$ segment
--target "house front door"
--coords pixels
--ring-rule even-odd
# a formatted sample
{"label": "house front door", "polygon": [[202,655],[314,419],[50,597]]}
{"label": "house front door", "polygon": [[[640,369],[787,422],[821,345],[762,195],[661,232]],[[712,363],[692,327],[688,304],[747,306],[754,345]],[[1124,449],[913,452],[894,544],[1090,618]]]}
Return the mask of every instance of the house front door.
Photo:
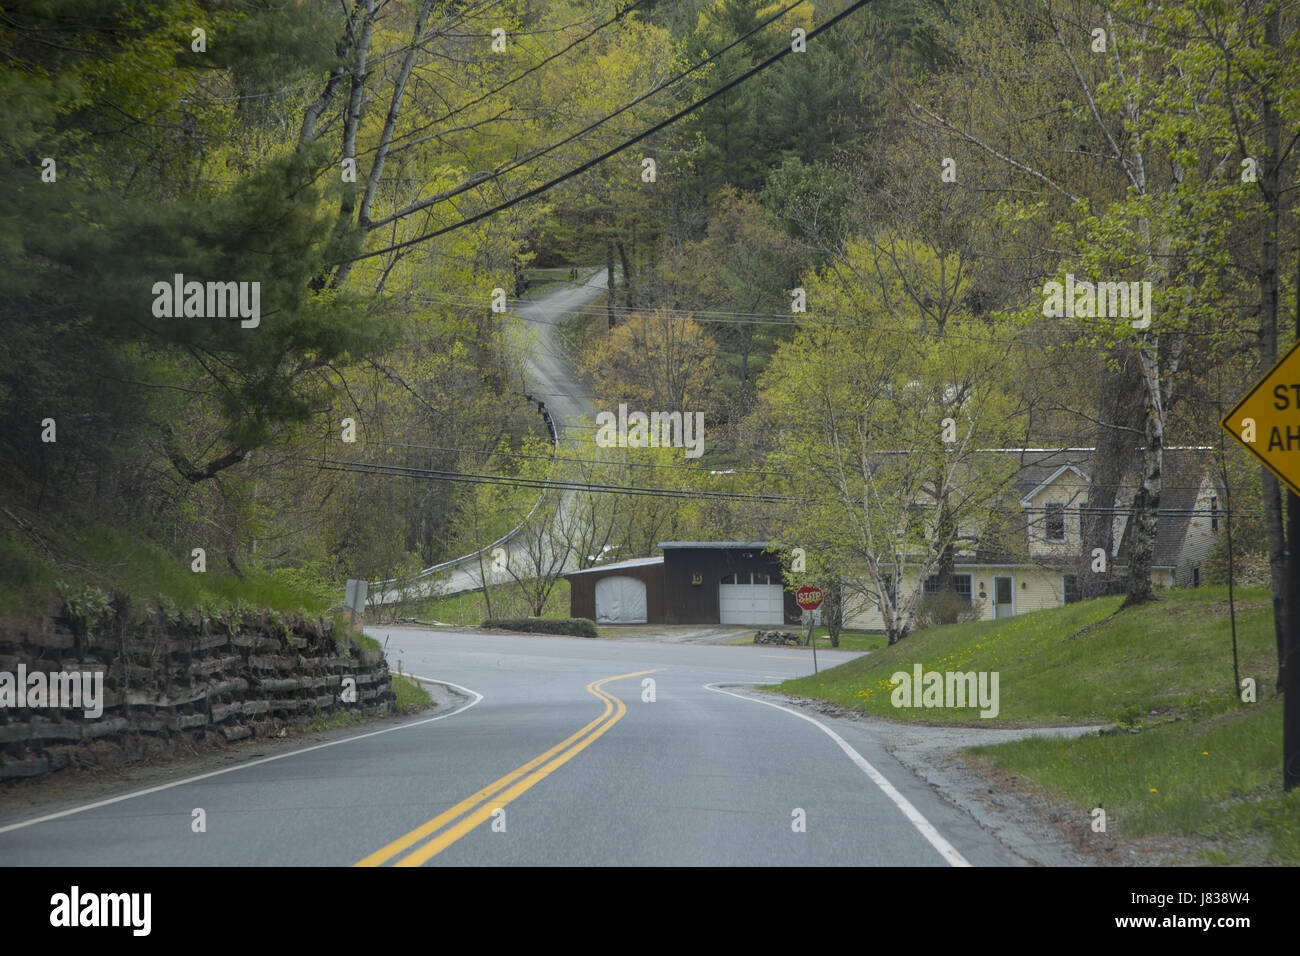
{"label": "house front door", "polygon": [[994,577],[994,618],[1010,617],[1014,614],[1013,593],[1013,582],[1011,577]]}

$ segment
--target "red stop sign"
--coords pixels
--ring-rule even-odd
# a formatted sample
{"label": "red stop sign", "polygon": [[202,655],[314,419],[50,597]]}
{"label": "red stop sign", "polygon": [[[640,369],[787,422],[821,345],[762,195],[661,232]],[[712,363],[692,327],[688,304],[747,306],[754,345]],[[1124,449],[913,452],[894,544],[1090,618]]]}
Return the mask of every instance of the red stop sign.
{"label": "red stop sign", "polygon": [[823,596],[821,589],[813,585],[805,585],[798,588],[795,593],[796,600],[799,606],[805,610],[815,610],[822,604]]}

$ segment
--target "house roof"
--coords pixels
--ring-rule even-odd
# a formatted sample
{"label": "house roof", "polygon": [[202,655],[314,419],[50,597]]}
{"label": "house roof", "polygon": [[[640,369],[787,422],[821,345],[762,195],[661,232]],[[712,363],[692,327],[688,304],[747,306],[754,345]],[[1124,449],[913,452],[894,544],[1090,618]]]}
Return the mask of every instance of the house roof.
{"label": "house roof", "polygon": [[661,549],[678,548],[735,549],[743,548],[756,549],[765,549],[775,546],[770,542],[718,541],[706,541],[702,542],[659,542],[658,545]]}
{"label": "house roof", "polygon": [[[1189,524],[1194,516],[1188,513],[1194,509],[1199,490],[1204,480],[1209,460],[1204,454],[1193,454],[1184,449],[1165,449],[1163,479],[1160,507],[1162,513],[1159,517],[1152,563],[1156,567],[1173,567],[1177,565]],[[1134,522],[1130,520],[1127,524],[1115,559],[1117,564],[1127,564]]]}
{"label": "house roof", "polygon": [[[1021,506],[1029,506],[1032,498],[1051,484],[1061,475],[1067,471],[1073,471],[1088,484],[1091,480],[1085,471],[1073,463],[1064,463],[1027,492],[1021,496]],[[1023,482],[1017,481],[1018,488]]]}
{"label": "house roof", "polygon": [[599,572],[660,564],[664,562],[663,555],[653,557],[632,559],[595,566],[590,568],[567,572],[563,576],[568,577]]}
{"label": "house roof", "polygon": [[[1172,446],[1165,448],[1160,514],[1152,560],[1153,567],[1176,567],[1199,489],[1210,463],[1209,453],[1212,449],[1202,446]],[[1095,448],[1074,447],[1057,449],[1013,449],[999,450],[1019,458],[1020,469],[1013,483],[1014,491],[1022,506],[1067,469],[1072,468],[1089,479],[1094,475],[1097,462]],[[965,561],[982,564],[1016,563],[1016,554],[994,547],[979,547],[973,559],[967,556]],[[1018,543],[1027,539],[1030,516],[1025,510],[1010,515],[1003,533]],[[1134,522],[1126,521],[1114,562],[1119,565],[1128,565]],[[963,558],[958,556],[956,564],[963,563]]]}

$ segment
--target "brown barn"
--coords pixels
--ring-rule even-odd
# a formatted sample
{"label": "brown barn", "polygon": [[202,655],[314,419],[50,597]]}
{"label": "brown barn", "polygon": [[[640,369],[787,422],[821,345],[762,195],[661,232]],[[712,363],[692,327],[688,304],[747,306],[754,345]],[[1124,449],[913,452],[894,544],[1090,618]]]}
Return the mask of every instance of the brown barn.
{"label": "brown barn", "polygon": [[777,556],[764,550],[772,546],[765,542],[661,542],[662,556],[617,562],[565,574],[571,586],[571,615],[606,623],[724,624],[775,625],[799,622],[799,611],[792,594],[783,587],[781,564]]}

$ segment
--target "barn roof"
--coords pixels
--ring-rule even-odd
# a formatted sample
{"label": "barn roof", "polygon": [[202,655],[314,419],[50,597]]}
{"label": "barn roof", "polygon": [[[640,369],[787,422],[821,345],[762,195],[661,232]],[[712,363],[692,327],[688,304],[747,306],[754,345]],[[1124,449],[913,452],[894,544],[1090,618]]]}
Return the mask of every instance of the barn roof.
{"label": "barn roof", "polygon": [[654,557],[632,559],[600,565],[585,569],[567,572],[563,576],[567,578],[578,575],[659,564],[664,562],[664,556],[656,556]]}
{"label": "barn roof", "polygon": [[703,541],[699,542],[659,542],[658,546],[663,549],[674,548],[734,549],[742,548],[759,549],[767,549],[776,546],[771,542],[719,541]]}

